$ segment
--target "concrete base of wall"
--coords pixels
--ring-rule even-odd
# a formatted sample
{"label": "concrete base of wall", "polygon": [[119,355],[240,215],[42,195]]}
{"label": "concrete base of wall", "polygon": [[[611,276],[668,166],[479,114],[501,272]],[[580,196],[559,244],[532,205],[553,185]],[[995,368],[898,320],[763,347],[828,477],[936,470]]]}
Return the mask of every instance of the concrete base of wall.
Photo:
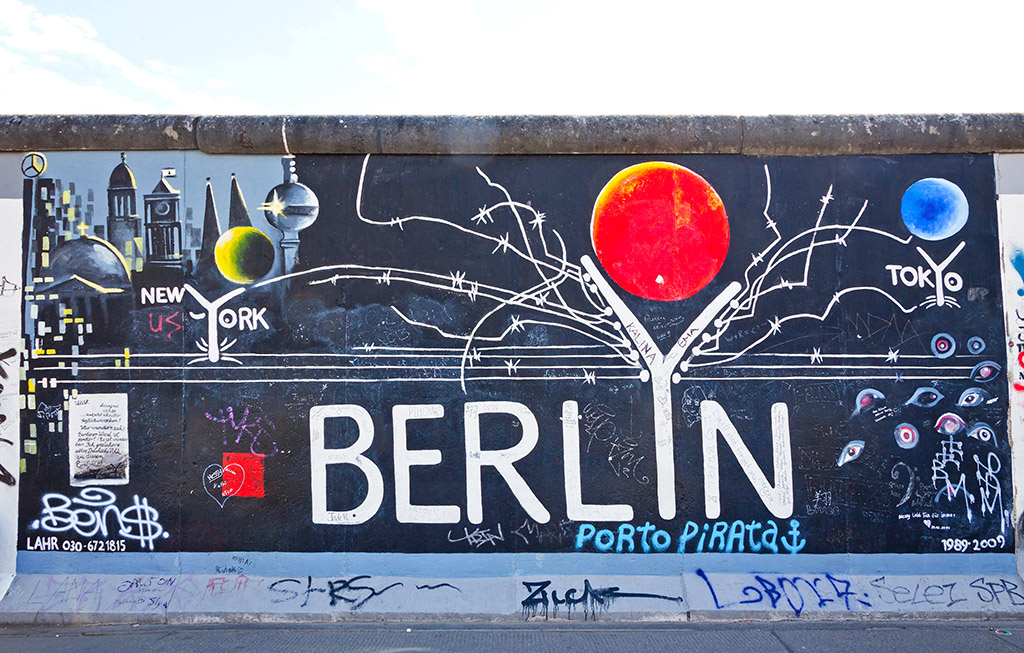
{"label": "concrete base of wall", "polygon": [[970,617],[1001,617],[1024,614],[1024,584],[1016,574],[1013,554],[772,556],[749,554],[636,555],[592,554],[264,554],[258,553],[178,554],[97,554],[94,567],[110,571],[105,574],[68,574],[75,555],[58,552],[21,552],[18,574],[0,605],[0,622],[88,623],[123,622],[326,621],[353,619],[465,619],[502,620],[553,619],[638,619],[662,621],[813,618]]}

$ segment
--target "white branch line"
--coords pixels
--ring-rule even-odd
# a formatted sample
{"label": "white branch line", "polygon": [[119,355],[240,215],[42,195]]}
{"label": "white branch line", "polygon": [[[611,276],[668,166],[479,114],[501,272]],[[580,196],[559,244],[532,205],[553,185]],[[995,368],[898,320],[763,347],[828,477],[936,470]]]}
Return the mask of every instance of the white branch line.
{"label": "white branch line", "polygon": [[535,259],[529,256],[514,246],[499,238],[485,234],[463,226],[446,219],[429,216],[408,216],[401,218],[395,218],[386,221],[372,220],[363,216],[361,206],[366,170],[370,155],[367,154],[362,165],[355,203],[356,213],[359,219],[366,223],[381,226],[400,226],[409,221],[422,221],[443,224],[473,236],[487,240],[511,251],[522,259],[557,270],[557,268],[549,263]]}
{"label": "white branch line", "polygon": [[[395,272],[400,274],[418,275],[447,282],[441,284],[399,276],[389,277],[390,281],[408,283],[461,294],[483,297],[498,302],[509,303],[584,322],[589,325],[596,324],[612,325],[612,321],[599,314],[585,314],[589,320],[573,315],[582,313],[573,309],[568,315],[553,309],[561,307],[555,303],[549,303],[550,309],[524,299],[533,297],[535,287],[524,293],[480,283],[464,281],[459,285],[452,284],[450,276],[435,273],[399,268],[392,268],[354,264],[339,264],[326,266],[287,276],[317,272],[328,272],[334,270],[355,270],[385,274]],[[309,281],[309,285],[320,285],[345,279],[368,280],[380,283],[383,278],[379,275],[336,274],[324,279],[316,279]],[[480,291],[480,288],[508,294],[508,299]],[[466,287],[475,284],[476,292]]]}
{"label": "white branch line", "polygon": [[[720,319],[721,326],[712,336],[709,342],[714,342],[713,346],[709,348],[695,348],[693,354],[688,361],[693,359],[693,355],[715,353],[720,343],[721,338],[732,324],[737,321],[753,317],[756,309],[756,300],[763,295],[776,289],[782,288],[784,286],[778,286],[758,293],[757,295],[749,297],[734,310],[733,315]],[[830,225],[819,228],[822,230],[833,229],[846,229],[848,234],[854,230],[882,234],[906,245],[910,238],[905,241],[887,232],[867,227],[861,227],[853,225]],[[871,289],[884,294],[888,298],[905,313],[913,312],[915,307],[908,310],[904,307],[890,295],[876,288],[858,287],[859,288],[847,289],[837,294],[836,298],[848,290],[865,289]],[[785,246],[772,258],[774,262],[781,252],[798,238],[806,236],[811,230],[804,232],[787,242]],[[746,302],[752,302],[748,313],[741,316],[735,315]],[[754,282],[758,285],[767,275],[770,271],[766,269],[764,273]],[[805,250],[801,249],[787,254],[785,258],[789,258],[800,253]],[[760,339],[754,344],[758,344],[772,334],[770,333],[765,337]],[[840,242],[845,236],[829,241],[832,242]],[[828,243],[817,243],[821,246]],[[828,309],[831,310],[831,303]],[[860,214],[857,215],[859,220]]]}
{"label": "white branch line", "polygon": [[[885,296],[904,313],[911,313],[918,307],[906,308],[886,292],[874,287],[852,287],[836,293],[825,310],[821,315],[806,313],[792,315],[777,319],[775,324],[782,324],[794,319],[808,318],[824,321],[833,308],[838,302],[840,297],[848,293],[862,290],[877,292]],[[770,329],[769,332],[754,342],[746,348],[734,356],[713,362],[693,364],[689,362],[695,355],[700,354],[713,353],[702,350],[699,345],[693,349],[693,353],[687,361],[687,367],[706,367],[732,361],[744,354],[752,348],[760,344],[776,333]]]}
{"label": "white branch line", "polygon": [[[403,314],[397,308],[392,307],[396,314],[411,325],[427,329],[433,329],[442,336],[453,339],[466,340],[468,344],[475,340],[480,340],[490,342],[502,342],[514,329],[516,325],[510,325],[498,336],[482,336],[453,334],[445,331],[438,326],[413,320]],[[518,323],[523,325],[530,324],[555,327],[567,329],[601,342],[614,349],[623,346],[603,341],[594,335],[572,326],[558,323],[525,319]],[[462,359],[463,365],[461,369],[465,370],[464,363],[471,357],[467,350]],[[623,356],[619,356],[628,364],[633,365],[632,361]]]}
{"label": "white branch line", "polygon": [[[477,293],[478,296],[497,302],[499,308],[512,305],[575,321],[607,337],[615,337],[613,333],[589,323],[581,321],[554,309],[525,302],[522,298],[528,293],[520,293],[509,299],[505,299],[486,293]],[[471,293],[470,289],[438,284],[433,282],[396,276],[391,278],[392,281],[467,295]],[[349,274],[336,274],[326,279],[309,281],[310,285],[319,285],[327,283],[335,283],[341,280],[363,280],[378,281],[379,277],[369,275]],[[611,325],[611,321],[601,318],[600,322]]]}

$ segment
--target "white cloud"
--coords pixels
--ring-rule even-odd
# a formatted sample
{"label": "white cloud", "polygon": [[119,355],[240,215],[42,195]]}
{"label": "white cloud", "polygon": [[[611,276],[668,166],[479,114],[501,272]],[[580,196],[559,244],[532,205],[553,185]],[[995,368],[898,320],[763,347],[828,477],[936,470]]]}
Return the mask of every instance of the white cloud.
{"label": "white cloud", "polygon": [[[179,68],[157,60],[146,61],[146,67],[138,66],[100,41],[93,25],[80,17],[42,12],[18,0],[0,0],[0,44],[14,64],[0,73],[17,84],[4,88],[17,90],[5,92],[0,104],[0,112],[79,112],[122,113],[140,111],[136,107],[147,106],[149,111],[212,113],[255,113],[261,110],[260,105],[237,98],[184,88],[177,78],[182,72]],[[120,92],[108,91],[70,79],[66,67],[71,63],[91,65]],[[31,92],[37,85],[29,82],[36,77],[46,79],[51,90],[40,96]],[[145,101],[133,101],[131,97],[143,97]]]}
{"label": "white cloud", "polygon": [[212,79],[207,79],[205,83],[206,87],[215,90],[227,90],[233,88],[234,84],[230,81],[221,79],[217,79],[211,78]]}
{"label": "white cloud", "polygon": [[23,56],[0,46],[0,61],[4,62],[0,69],[0,88],[7,89],[0,100],[0,112],[11,113],[78,113],[83,112],[106,113],[151,113],[155,110],[152,104],[135,100],[95,84],[80,84],[32,63]]}
{"label": "white cloud", "polygon": [[152,72],[168,76],[179,77],[184,71],[179,67],[171,65],[163,61],[157,60],[149,59],[144,61],[144,63]]}
{"label": "white cloud", "polygon": [[[199,58],[192,49],[196,36],[184,28],[176,44],[134,60],[117,40],[104,40],[101,20],[49,12],[39,0],[0,0],[0,78],[9,82],[0,93],[0,112],[125,112],[141,106],[160,112],[210,113],[321,112],[329,113],[586,114],[606,113],[717,114],[1019,111],[1024,104],[1024,85],[1017,84],[1017,27],[1024,21],[1024,4],[975,0],[969,13],[961,5],[933,2],[926,7],[883,0],[861,0],[855,5],[806,0],[715,3],[641,0],[519,0],[515,3],[492,3],[481,0],[363,0],[302,24],[281,22],[287,36],[268,46],[261,32],[248,28],[228,37],[215,54]],[[258,0],[251,8],[255,12],[279,10],[270,0]],[[81,15],[102,16],[95,6],[82,4]],[[260,57],[250,48],[259,41]]]}

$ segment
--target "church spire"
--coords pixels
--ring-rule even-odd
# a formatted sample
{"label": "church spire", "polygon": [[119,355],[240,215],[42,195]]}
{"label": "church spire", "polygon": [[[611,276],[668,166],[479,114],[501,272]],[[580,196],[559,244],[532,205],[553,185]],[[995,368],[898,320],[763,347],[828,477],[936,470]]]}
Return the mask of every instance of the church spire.
{"label": "church spire", "polygon": [[237,227],[251,227],[252,224],[249,213],[235,174],[231,174],[231,187],[229,211],[229,221],[228,228],[231,229]]}
{"label": "church spire", "polygon": [[215,246],[221,235],[221,231],[210,178],[207,178],[206,189],[206,200],[201,247],[196,266],[197,274],[205,273],[208,267],[215,268]]}

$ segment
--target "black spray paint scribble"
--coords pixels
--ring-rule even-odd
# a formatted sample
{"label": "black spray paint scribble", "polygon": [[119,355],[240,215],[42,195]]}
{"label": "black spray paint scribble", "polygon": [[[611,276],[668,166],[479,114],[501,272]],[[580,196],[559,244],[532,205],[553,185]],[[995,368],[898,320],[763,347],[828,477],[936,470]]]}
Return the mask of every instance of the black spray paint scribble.
{"label": "black spray paint scribble", "polygon": [[373,577],[366,575],[361,575],[346,579],[326,580],[326,587],[313,587],[313,577],[307,576],[306,588],[302,590],[295,589],[293,584],[302,585],[301,580],[292,578],[278,580],[268,586],[269,591],[284,595],[278,598],[272,599],[272,603],[283,603],[292,601],[302,596],[302,602],[299,607],[307,607],[310,595],[314,593],[325,593],[330,601],[330,607],[334,607],[341,603],[348,604],[353,612],[360,609],[369,601],[396,587],[405,586],[400,582],[396,582],[378,589],[368,584],[357,585],[354,583],[368,581]]}
{"label": "black spray paint scribble", "polygon": [[[7,379],[8,375],[5,367],[10,363],[7,360],[17,355],[16,349],[12,347],[0,354],[0,378]],[[16,483],[15,477],[0,463],[0,483],[13,487]],[[6,414],[0,414],[0,424],[6,423],[7,419]],[[13,446],[14,442],[5,438],[0,438],[0,441],[4,442]],[[2,393],[4,388],[0,383],[0,393]],[[4,279],[6,283],[6,276]]]}
{"label": "black spray paint scribble", "polygon": [[0,354],[0,378],[8,379],[8,375],[6,371],[7,360],[15,356],[17,352],[15,348],[12,347]]}
{"label": "black spray paint scribble", "polygon": [[7,469],[0,465],[0,481],[6,485],[10,486],[14,486],[16,482],[14,477]]}
{"label": "black spray paint scribble", "polygon": [[552,617],[556,617],[560,606],[566,606],[570,620],[575,609],[582,607],[584,619],[596,619],[598,611],[606,611],[617,599],[630,598],[644,598],[670,601],[680,605],[685,600],[680,596],[671,596],[648,593],[622,592],[618,586],[594,589],[589,581],[585,579],[582,593],[577,596],[578,590],[574,588],[567,589],[560,599],[557,590],[552,590],[549,597],[547,589],[551,584],[551,580],[521,583],[530,593],[521,603],[524,617],[535,617],[539,612],[544,618],[548,618],[550,608]]}
{"label": "black spray paint scribble", "polygon": [[433,585],[417,585],[416,588],[418,590],[434,590],[444,588],[450,588],[462,593],[461,589],[455,586],[445,582]]}

